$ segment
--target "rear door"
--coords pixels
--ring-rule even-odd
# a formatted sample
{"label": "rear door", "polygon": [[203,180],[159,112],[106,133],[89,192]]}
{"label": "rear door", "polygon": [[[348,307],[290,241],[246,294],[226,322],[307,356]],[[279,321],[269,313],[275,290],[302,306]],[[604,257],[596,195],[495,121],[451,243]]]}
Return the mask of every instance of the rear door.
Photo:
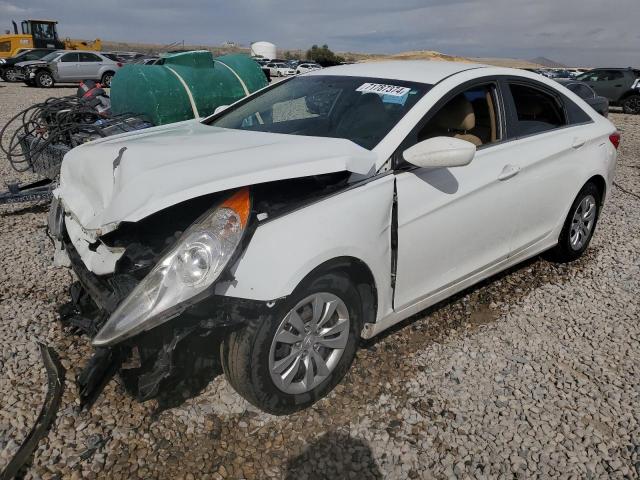
{"label": "rear door", "polygon": [[100,70],[102,66],[102,59],[97,55],[92,53],[86,52],[79,52],[79,74],[82,80],[99,80],[100,76]]}
{"label": "rear door", "polygon": [[551,242],[550,236],[564,216],[580,186],[573,182],[581,157],[590,146],[589,135],[585,130],[585,125],[593,122],[590,117],[568,99],[545,85],[532,80],[519,78],[503,80],[506,104],[510,113],[510,122],[515,127],[517,138],[512,142],[518,153],[512,160],[519,171],[514,183],[518,191],[513,201],[519,212],[512,241],[512,255],[516,254],[536,245]]}
{"label": "rear door", "polygon": [[57,75],[56,81],[75,81],[80,80],[79,65],[79,54],[76,52],[71,52],[63,55],[56,61]]}

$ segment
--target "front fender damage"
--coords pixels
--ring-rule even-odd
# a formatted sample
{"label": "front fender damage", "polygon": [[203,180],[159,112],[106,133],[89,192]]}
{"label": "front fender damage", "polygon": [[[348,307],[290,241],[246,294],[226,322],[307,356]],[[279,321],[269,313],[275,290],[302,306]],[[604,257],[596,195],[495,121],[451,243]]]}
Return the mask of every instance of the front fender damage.
{"label": "front fender damage", "polygon": [[[156,398],[162,408],[174,406],[197,394],[221,371],[219,361],[219,344],[226,332],[244,325],[248,318],[264,317],[285,299],[280,299],[273,302],[265,302],[213,295],[206,299],[187,307],[184,313],[162,325],[112,347],[98,347],[76,379],[82,408],[89,409],[100,395],[104,388],[115,375],[119,376],[125,389],[140,401]],[[63,323],[92,338],[108,318],[108,312],[98,307],[87,291],[77,282],[71,286],[71,302],[60,308],[60,318]]]}

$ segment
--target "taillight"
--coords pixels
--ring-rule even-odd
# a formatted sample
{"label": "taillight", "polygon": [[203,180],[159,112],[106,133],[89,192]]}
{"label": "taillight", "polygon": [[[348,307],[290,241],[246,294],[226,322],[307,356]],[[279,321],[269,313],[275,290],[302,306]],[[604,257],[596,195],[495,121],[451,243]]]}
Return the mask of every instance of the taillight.
{"label": "taillight", "polygon": [[117,66],[120,67],[124,66],[123,65],[122,63],[118,62],[117,61]]}
{"label": "taillight", "polygon": [[609,136],[609,139],[615,148],[618,149],[620,142],[621,137],[620,132],[617,131],[615,132]]}

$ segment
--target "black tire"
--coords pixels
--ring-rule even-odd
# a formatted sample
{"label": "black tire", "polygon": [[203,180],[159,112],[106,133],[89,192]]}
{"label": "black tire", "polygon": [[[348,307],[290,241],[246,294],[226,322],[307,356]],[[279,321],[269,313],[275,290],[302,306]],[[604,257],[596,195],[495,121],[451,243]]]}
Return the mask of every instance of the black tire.
{"label": "black tire", "polygon": [[102,77],[100,83],[105,87],[110,88],[114,74],[114,72],[105,72]]}
{"label": "black tire", "polygon": [[3,80],[7,81],[8,82],[17,82],[17,81],[16,77],[17,73],[16,69],[12,67],[8,67],[3,71],[2,76]]}
{"label": "black tire", "polygon": [[621,104],[625,114],[640,114],[640,95],[630,95],[623,100]]}
{"label": "black tire", "polygon": [[[589,182],[579,192],[570,209],[559,238],[558,243],[549,253],[550,259],[561,263],[571,262],[581,257],[587,248],[592,238],[596,228],[602,201],[602,193],[594,183]],[[595,217],[591,228],[582,245],[578,248],[574,248],[571,242],[571,238],[573,223],[573,218],[584,199],[591,195],[595,200]]]}
{"label": "black tire", "polygon": [[54,86],[55,82],[51,73],[45,70],[40,70],[42,71],[37,72],[35,78],[35,84],[40,88],[50,88]]}
{"label": "black tire", "polygon": [[[360,340],[360,332],[362,325],[362,302],[357,290],[347,276],[340,272],[323,273],[302,283],[283,304],[274,308],[274,312],[265,316],[249,319],[247,326],[232,332],[223,340],[221,348],[221,361],[226,377],[235,390],[251,403],[266,412],[277,415],[289,414],[308,407],[326,395],[340,382],[351,366]],[[269,363],[271,344],[280,324],[290,310],[308,296],[320,292],[330,293],[340,298],[346,306],[349,313],[349,336],[341,357],[332,372],[312,390],[299,394],[287,394],[276,386],[270,374]]]}

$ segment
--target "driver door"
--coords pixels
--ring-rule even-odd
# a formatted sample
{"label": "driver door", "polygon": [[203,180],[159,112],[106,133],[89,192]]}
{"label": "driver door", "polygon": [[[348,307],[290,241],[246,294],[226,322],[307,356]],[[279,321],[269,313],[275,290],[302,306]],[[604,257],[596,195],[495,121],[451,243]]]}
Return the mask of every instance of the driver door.
{"label": "driver door", "polygon": [[517,189],[512,179],[517,173],[512,162],[515,154],[510,143],[502,141],[506,138],[504,115],[497,81],[487,83],[467,85],[447,96],[448,100],[439,103],[416,128],[408,141],[401,147],[402,151],[419,141],[438,136],[451,136],[476,143],[476,155],[469,165],[452,168],[418,168],[405,163],[406,170],[396,175],[398,232],[398,247],[394,309],[398,311],[437,296],[449,289],[453,290],[481,275],[485,271],[507,259],[518,217],[519,203],[526,200],[518,197]]}

